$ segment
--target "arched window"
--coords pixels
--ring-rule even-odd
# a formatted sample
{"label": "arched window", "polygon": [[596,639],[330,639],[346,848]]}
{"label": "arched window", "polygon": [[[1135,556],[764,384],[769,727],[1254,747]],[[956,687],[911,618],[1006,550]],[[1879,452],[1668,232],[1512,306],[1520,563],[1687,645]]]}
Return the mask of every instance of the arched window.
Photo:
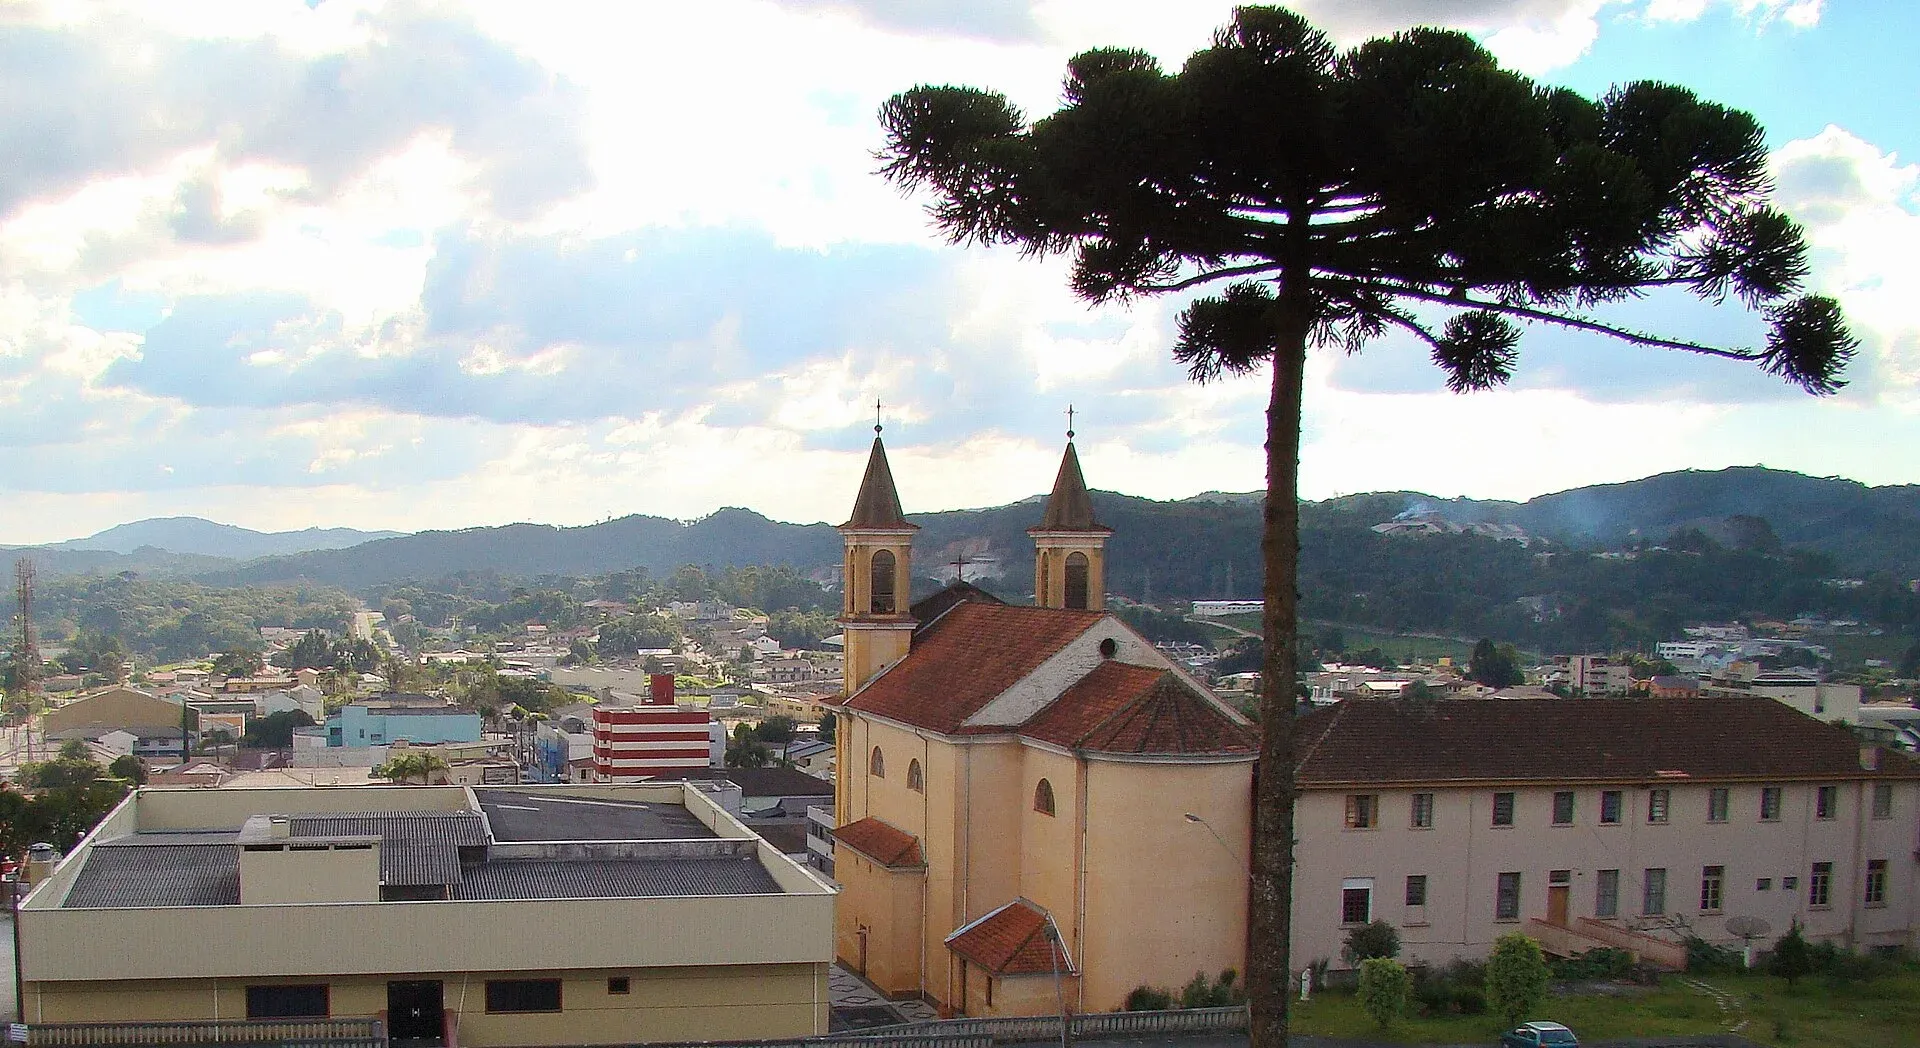
{"label": "arched window", "polygon": [[907,772],[907,787],[916,792],[924,792],[925,788],[922,766],[917,759],[912,759]]}
{"label": "arched window", "polygon": [[1089,607],[1089,561],[1085,554],[1077,551],[1070,554],[1066,560],[1064,582],[1064,604],[1066,608],[1084,610]]}
{"label": "arched window", "polygon": [[895,555],[889,550],[882,549],[873,554],[870,587],[870,614],[893,614],[895,610]]}
{"label": "arched window", "polygon": [[1036,812],[1050,816],[1055,816],[1056,810],[1054,792],[1049,780],[1043,778],[1038,781],[1034,795],[1033,807]]}
{"label": "arched window", "polygon": [[1038,605],[1044,607],[1050,607],[1050,564],[1048,559],[1043,556],[1039,563],[1035,597]]}
{"label": "arched window", "polygon": [[872,750],[870,756],[869,772],[872,777],[885,778],[885,763],[881,749],[876,745]]}

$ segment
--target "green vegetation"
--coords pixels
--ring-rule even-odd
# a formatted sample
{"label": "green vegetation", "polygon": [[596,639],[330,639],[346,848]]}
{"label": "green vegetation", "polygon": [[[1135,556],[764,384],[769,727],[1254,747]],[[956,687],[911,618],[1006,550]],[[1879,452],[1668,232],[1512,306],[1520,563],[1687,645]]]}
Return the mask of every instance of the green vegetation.
{"label": "green vegetation", "polygon": [[[127,795],[134,781],[115,777],[89,757],[84,743],[69,743],[54,760],[20,765],[18,781],[33,792],[29,795],[8,787],[0,787],[0,852],[11,857],[21,856],[32,843],[45,842],[64,852],[69,850]],[[118,760],[114,766],[125,770]]]}
{"label": "green vegetation", "polygon": [[372,770],[373,777],[386,779],[397,784],[417,783],[423,785],[430,784],[435,776],[448,771],[447,762],[436,753],[402,753],[388,757],[387,761]]}
{"label": "green vegetation", "polygon": [[1488,1005],[1495,1014],[1502,1016],[1511,1024],[1517,1024],[1535,1013],[1546,997],[1552,977],[1538,942],[1521,933],[1511,933],[1497,938],[1486,968],[1486,990]]}
{"label": "green vegetation", "polygon": [[1244,986],[1238,981],[1238,972],[1230,967],[1211,979],[1203,972],[1199,972],[1178,992],[1163,987],[1139,986],[1129,993],[1122,1011],[1150,1011],[1220,1007],[1242,1004],[1245,1000]]}
{"label": "green vegetation", "polygon": [[1363,1011],[1383,1030],[1391,1028],[1403,1017],[1408,1007],[1412,985],[1412,980],[1406,968],[1390,957],[1371,957],[1361,961],[1356,997]]}
{"label": "green vegetation", "polygon": [[1367,960],[1397,958],[1401,949],[1399,934],[1392,924],[1383,920],[1376,920],[1370,923],[1354,929],[1347,935],[1343,948],[1343,957],[1350,964],[1358,964]]}

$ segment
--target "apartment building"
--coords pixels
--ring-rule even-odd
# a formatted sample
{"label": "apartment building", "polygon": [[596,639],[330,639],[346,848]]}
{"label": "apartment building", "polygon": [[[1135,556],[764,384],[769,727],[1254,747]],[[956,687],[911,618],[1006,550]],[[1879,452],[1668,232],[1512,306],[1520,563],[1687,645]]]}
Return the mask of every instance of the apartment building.
{"label": "apartment building", "polygon": [[1347,932],[1377,918],[1398,927],[1406,957],[1430,963],[1483,956],[1500,934],[1523,930],[1559,954],[1605,945],[1631,948],[1651,960],[1672,962],[1684,934],[1739,946],[1726,924],[1734,916],[1761,918],[1776,936],[1797,919],[1809,937],[1861,949],[1920,946],[1920,763],[1907,755],[1860,745],[1850,733],[1779,704],[1740,696],[1685,699],[1480,699],[1410,703],[1352,700],[1306,715],[1300,723],[1293,956],[1337,960]]}
{"label": "apartment building", "polygon": [[541,1045],[790,1038],[826,1033],[834,906],[831,888],[744,828],[694,785],[138,790],[111,813],[22,903],[18,920],[24,1019],[33,1024],[383,1017],[390,1039],[415,1045]]}
{"label": "apartment building", "polygon": [[1625,663],[1604,655],[1583,654],[1555,656],[1552,677],[1564,676],[1564,682],[1575,695],[1609,696],[1626,695],[1632,686],[1631,668]]}
{"label": "apartment building", "polygon": [[715,760],[712,742],[713,723],[708,711],[678,706],[673,674],[650,674],[647,694],[635,703],[623,706],[600,704],[591,709],[593,776],[596,781],[634,781],[708,768]]}

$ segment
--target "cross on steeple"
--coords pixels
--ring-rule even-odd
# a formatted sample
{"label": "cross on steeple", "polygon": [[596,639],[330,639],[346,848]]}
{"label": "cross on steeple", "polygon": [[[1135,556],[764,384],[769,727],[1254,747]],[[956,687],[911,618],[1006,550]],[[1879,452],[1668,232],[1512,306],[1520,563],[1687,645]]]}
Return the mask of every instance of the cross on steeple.
{"label": "cross on steeple", "polygon": [[957,554],[953,564],[956,570],[955,579],[956,582],[964,582],[964,568],[970,562],[963,552]]}
{"label": "cross on steeple", "polygon": [[1067,426],[1067,436],[1069,440],[1073,439],[1075,435],[1074,428],[1074,421],[1075,409],[1071,403],[1066,411],[1068,425]]}
{"label": "cross on steeple", "polygon": [[881,400],[877,398],[875,404],[875,415],[876,419],[874,429],[876,434],[882,433],[882,422],[881,418],[882,408],[882,404]]}

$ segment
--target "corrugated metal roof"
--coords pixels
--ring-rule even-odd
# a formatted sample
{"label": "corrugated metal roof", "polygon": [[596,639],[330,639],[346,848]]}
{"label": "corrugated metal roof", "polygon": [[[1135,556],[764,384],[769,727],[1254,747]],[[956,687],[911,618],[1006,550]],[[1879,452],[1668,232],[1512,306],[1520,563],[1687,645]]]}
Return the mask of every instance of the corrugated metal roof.
{"label": "corrugated metal roof", "polygon": [[452,885],[462,881],[462,869],[456,846],[438,843],[387,842],[382,844],[380,856],[381,883],[392,886]]}
{"label": "corrugated metal roof", "polygon": [[123,846],[117,842],[96,844],[91,850],[64,903],[67,908],[106,908],[237,905],[240,900],[238,849],[232,844],[142,843],[138,846]]}
{"label": "corrugated metal roof", "polygon": [[484,824],[479,814],[471,811],[453,812],[377,812],[322,815],[291,815],[291,833],[298,837],[380,836],[386,842],[436,843],[457,846],[476,846],[488,843]]}
{"label": "corrugated metal roof", "polygon": [[465,880],[454,889],[451,898],[465,900],[496,900],[778,894],[782,891],[764,867],[753,857],[734,858],[595,860],[502,860],[467,869]]}

